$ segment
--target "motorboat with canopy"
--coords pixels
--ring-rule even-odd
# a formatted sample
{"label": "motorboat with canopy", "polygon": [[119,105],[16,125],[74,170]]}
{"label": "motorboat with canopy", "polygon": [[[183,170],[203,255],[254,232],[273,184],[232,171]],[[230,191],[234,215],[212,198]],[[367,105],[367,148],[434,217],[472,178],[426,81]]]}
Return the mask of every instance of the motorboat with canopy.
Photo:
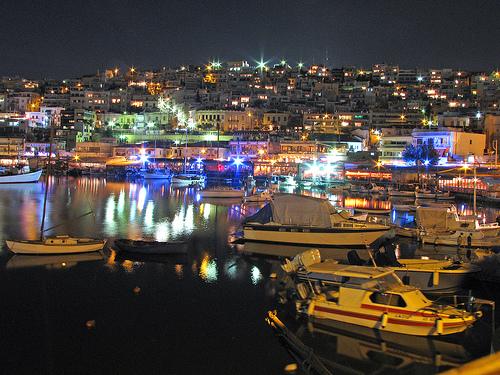
{"label": "motorboat with canopy", "polygon": [[291,194],[276,194],[273,199],[255,214],[245,219],[243,224],[244,240],[249,241],[272,242],[294,244],[300,244],[320,246],[360,247],[372,243],[383,236],[388,236],[392,232],[389,226],[374,222],[354,220],[347,212],[337,210],[328,200]]}
{"label": "motorboat with canopy", "polygon": [[[457,305],[443,304],[430,300],[417,288],[403,284],[394,271],[388,268],[346,265],[333,262],[321,262],[320,251],[316,249],[309,252],[308,256],[302,257],[301,261],[307,275],[322,274],[322,280],[311,280],[296,284],[296,290],[300,299],[297,304],[297,309],[314,319],[340,321],[377,330],[420,336],[434,336],[447,335],[462,332],[473,325],[482,315],[481,311],[465,311],[466,303],[457,301]],[[288,270],[290,262],[283,267]]]}

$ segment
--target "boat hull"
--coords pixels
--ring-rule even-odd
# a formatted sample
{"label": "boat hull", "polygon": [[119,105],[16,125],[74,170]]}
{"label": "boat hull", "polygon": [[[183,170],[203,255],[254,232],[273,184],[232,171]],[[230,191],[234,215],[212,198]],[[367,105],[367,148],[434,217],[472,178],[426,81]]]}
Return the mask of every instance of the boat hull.
{"label": "boat hull", "polygon": [[240,190],[203,190],[199,192],[199,194],[201,198],[243,198],[244,194],[244,191]]}
{"label": "boat hull", "polygon": [[155,180],[169,180],[170,178],[170,176],[165,174],[144,174],[144,179]]}
{"label": "boat hull", "polygon": [[384,228],[368,229],[364,228],[358,229],[312,228],[304,228],[293,226],[246,225],[244,228],[244,237],[246,241],[252,241],[278,243],[284,243],[300,245],[328,246],[335,247],[341,247],[345,246],[354,247],[362,247],[375,241],[389,232],[389,229]]}
{"label": "boat hull", "polygon": [[404,284],[414,286],[427,293],[440,293],[453,292],[464,288],[471,280],[474,274],[481,270],[470,270],[466,269],[447,272],[446,270],[429,271],[419,270],[413,270],[401,269],[393,267],[397,276],[402,280]]}
{"label": "boat hull", "polygon": [[420,239],[423,244],[441,245],[450,246],[461,246],[482,247],[489,248],[498,245],[498,240],[494,237],[485,237],[483,233],[478,232],[468,233],[465,232],[461,233],[459,232],[449,233],[450,234],[444,233],[420,233]]}
{"label": "boat hull", "polygon": [[49,238],[43,241],[29,240],[16,241],[14,240],[6,240],[6,244],[10,251],[17,254],[71,254],[91,252],[99,251],[103,249],[106,243],[106,240],[84,239],[80,239],[74,243],[64,243],[60,240],[55,240],[51,244],[51,239]]}
{"label": "boat hull", "polygon": [[420,193],[416,192],[415,195],[416,198],[419,199],[434,199],[436,198],[436,194],[434,193]]}
{"label": "boat hull", "polygon": [[[444,293],[456,291],[464,288],[471,280],[474,275],[480,272],[481,268],[475,265],[462,265],[456,268],[445,269],[444,266],[452,266],[447,262],[428,260],[409,259],[411,260],[403,260],[408,263],[400,267],[389,266],[390,269],[395,271],[396,275],[402,280],[403,284],[412,286],[428,293]],[[324,274],[313,272],[304,272],[300,271],[296,274],[301,281],[317,281],[328,284],[329,283]],[[441,268],[435,268],[440,266],[440,262],[445,265]],[[427,268],[423,267],[427,264]]]}
{"label": "boat hull", "polygon": [[173,176],[171,180],[172,184],[174,184],[180,186],[190,186],[199,184],[203,183],[203,180],[201,179],[186,179],[174,177]]}
{"label": "boat hull", "polygon": [[[438,318],[434,316],[428,316],[416,312],[411,314],[407,311],[401,309],[383,306],[379,308],[374,306],[361,306],[364,308],[351,308],[347,306],[340,306],[334,302],[316,300],[312,300],[307,311],[308,315],[320,319],[325,319],[339,321],[369,328],[377,330],[417,336],[440,336],[453,334],[463,332],[475,322],[475,317],[471,315],[467,317],[443,319],[442,332],[438,334],[437,323]],[[385,315],[386,320],[385,325],[383,323]]]}
{"label": "boat hull", "polygon": [[354,210],[355,212],[371,214],[386,215],[390,214],[391,210],[389,209],[374,209],[358,208],[354,208]]}
{"label": "boat hull", "polygon": [[254,196],[247,196],[249,197],[245,197],[245,202],[250,203],[258,203],[265,202],[271,200],[271,198],[270,197]]}
{"label": "boat hull", "polygon": [[390,196],[401,197],[413,197],[415,196],[415,192],[413,191],[402,191],[392,190],[388,192],[389,197]]}
{"label": "boat hull", "polygon": [[41,176],[42,172],[42,170],[38,170],[38,171],[27,173],[15,175],[4,176],[0,176],[0,184],[6,184],[27,183],[33,183],[38,182]]}

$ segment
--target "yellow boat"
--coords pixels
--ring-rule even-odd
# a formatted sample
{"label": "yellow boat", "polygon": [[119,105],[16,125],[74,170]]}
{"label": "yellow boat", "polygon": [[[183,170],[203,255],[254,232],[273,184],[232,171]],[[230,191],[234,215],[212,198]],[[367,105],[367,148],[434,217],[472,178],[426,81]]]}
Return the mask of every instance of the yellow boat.
{"label": "yellow boat", "polygon": [[299,309],[314,318],[334,320],[366,327],[382,331],[421,336],[432,336],[447,335],[462,332],[469,327],[481,316],[481,312],[472,313],[460,308],[448,305],[440,305],[430,300],[417,288],[404,285],[393,270],[386,268],[345,265],[328,262],[307,265],[308,272],[322,273],[325,283],[319,282],[306,282],[297,284],[297,291],[300,297],[304,299],[303,303],[298,304]]}

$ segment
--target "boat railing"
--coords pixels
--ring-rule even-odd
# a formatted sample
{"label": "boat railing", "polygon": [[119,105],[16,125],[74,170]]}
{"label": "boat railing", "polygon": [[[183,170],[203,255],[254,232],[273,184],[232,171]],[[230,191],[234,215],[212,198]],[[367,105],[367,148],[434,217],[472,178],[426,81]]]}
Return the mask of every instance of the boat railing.
{"label": "boat railing", "polygon": [[480,310],[485,306],[490,306],[494,312],[495,306],[495,302],[490,300],[483,299],[477,298],[469,294],[470,295],[456,295],[442,296],[433,301],[433,304],[442,308],[449,306],[459,309],[462,309],[468,312],[472,313],[476,312]]}

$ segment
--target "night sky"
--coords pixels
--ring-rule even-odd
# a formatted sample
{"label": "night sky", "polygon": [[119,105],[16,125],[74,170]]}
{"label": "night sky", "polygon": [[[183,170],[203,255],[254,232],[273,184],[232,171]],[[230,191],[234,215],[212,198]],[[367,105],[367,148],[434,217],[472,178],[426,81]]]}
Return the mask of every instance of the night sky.
{"label": "night sky", "polygon": [[490,70],[500,66],[500,0],[305,0],[301,1],[291,0],[157,0],[3,0],[0,4],[2,16],[0,23],[0,75],[20,75],[34,78],[47,77],[62,78],[91,73],[114,66],[148,68],[189,63],[199,64],[208,62],[208,58],[258,60],[262,54],[265,60],[286,58],[291,65],[301,60],[308,64],[325,62],[327,55],[329,65],[337,67],[350,65],[369,66],[378,62],[394,63],[404,67],[447,67],[476,70]]}

